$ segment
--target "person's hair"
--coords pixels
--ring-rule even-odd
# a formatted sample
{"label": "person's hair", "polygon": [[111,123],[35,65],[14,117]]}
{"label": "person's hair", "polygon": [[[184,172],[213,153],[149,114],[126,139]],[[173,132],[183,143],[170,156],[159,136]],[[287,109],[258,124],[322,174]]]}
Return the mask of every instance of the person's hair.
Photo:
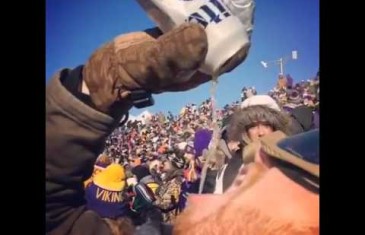
{"label": "person's hair", "polygon": [[247,133],[248,129],[256,122],[264,122],[268,124],[272,127],[274,131],[280,130],[289,135],[290,131],[289,129],[291,120],[289,116],[283,112],[275,110],[264,105],[253,105],[255,106],[250,106],[243,109],[236,110],[233,114],[227,128],[227,133],[228,141],[242,141],[243,136],[247,136],[243,140],[247,144],[252,141],[248,140]]}
{"label": "person's hair", "polygon": [[135,231],[135,228],[132,222],[129,218],[123,217],[117,219],[113,219],[105,218],[103,219],[109,227],[112,235],[133,235]]}
{"label": "person's hair", "polygon": [[109,156],[106,154],[104,153],[102,154],[97,158],[96,163],[100,163],[108,165],[112,163],[113,161],[113,159]]}

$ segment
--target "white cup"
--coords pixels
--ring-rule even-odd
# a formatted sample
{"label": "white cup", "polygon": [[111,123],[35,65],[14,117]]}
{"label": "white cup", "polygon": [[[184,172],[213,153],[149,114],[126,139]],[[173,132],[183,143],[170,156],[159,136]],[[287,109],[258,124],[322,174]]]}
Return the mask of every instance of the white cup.
{"label": "white cup", "polygon": [[[137,0],[142,7],[162,31],[166,32],[186,22],[198,23],[204,27],[206,31],[208,40],[208,52],[204,64],[198,69],[202,72],[211,75],[215,72],[241,48],[250,46],[250,35],[252,28],[252,23],[246,24],[243,17],[238,17],[220,0]],[[245,0],[242,2],[247,2],[252,3],[250,14],[253,8],[253,0]]]}

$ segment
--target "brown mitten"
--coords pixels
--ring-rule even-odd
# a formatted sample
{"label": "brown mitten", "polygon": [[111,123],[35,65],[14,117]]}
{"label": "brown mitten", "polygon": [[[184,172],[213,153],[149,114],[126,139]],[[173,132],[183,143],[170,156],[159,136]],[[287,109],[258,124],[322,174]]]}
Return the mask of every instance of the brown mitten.
{"label": "brown mitten", "polygon": [[190,89],[199,85],[211,79],[210,76],[196,72],[204,60],[207,53],[207,39],[206,34],[203,28],[196,24],[183,24],[177,28],[163,35],[156,39],[145,32],[137,32],[121,35],[115,38],[112,42],[108,43],[97,50],[85,65],[83,72],[83,78],[89,90],[91,98],[98,109],[102,111],[108,111],[111,105],[117,101],[126,97],[132,90],[139,89],[143,89],[152,93],[159,93],[167,91],[182,91]]}

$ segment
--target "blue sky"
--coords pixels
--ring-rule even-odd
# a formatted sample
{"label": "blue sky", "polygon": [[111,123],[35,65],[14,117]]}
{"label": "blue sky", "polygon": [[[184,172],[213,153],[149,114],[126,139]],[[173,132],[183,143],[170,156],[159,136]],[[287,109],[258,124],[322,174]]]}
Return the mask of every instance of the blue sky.
{"label": "blue sky", "polygon": [[[220,77],[217,93],[217,102],[220,107],[235,100],[239,99],[240,91],[243,86],[255,86],[259,94],[267,93],[275,85],[279,71],[279,65],[271,64],[265,70],[260,63],[261,60],[275,60],[291,54],[292,50],[298,50],[298,60],[290,60],[284,67],[284,74],[288,73],[297,81],[313,77],[319,69],[319,0],[257,0],[256,5],[254,28],[250,53],[246,61],[231,72]],[[117,35],[123,33],[141,30],[155,26],[135,0],[79,0],[75,1],[67,0],[46,0],[46,81],[58,70],[65,67],[71,68],[83,64],[94,50]],[[152,112],[163,111],[177,113],[186,103],[199,103],[209,97],[210,82],[188,92],[168,93],[153,96],[157,104],[147,109]],[[132,109],[131,114],[136,115],[146,109]]]}

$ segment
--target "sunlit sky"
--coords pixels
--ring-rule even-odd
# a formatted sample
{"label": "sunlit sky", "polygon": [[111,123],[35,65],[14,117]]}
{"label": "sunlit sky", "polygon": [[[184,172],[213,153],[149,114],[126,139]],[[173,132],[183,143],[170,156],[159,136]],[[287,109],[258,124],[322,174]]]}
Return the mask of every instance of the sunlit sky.
{"label": "sunlit sky", "polygon": [[[319,68],[319,0],[266,0],[256,2],[254,29],[252,37],[252,45],[247,60],[231,72],[220,77],[217,93],[217,102],[220,107],[239,99],[242,86],[254,86],[260,94],[265,94],[275,86],[279,71],[279,66],[271,62],[266,70],[259,61],[271,61],[291,55],[291,51],[298,50],[298,60],[289,60],[284,66],[284,74],[290,74],[296,82],[314,77]],[[65,0],[46,0],[46,81],[59,69],[67,67],[72,68],[85,63],[92,52],[101,45],[116,36],[123,33],[141,30],[155,26],[135,0],[79,0],[75,1]],[[199,103],[206,99],[210,96],[209,91],[211,84],[207,83],[190,91],[175,93],[167,93],[154,96],[156,104],[147,108],[150,112],[169,111],[176,113],[187,103]],[[131,109],[131,114],[136,115],[147,109]]]}

